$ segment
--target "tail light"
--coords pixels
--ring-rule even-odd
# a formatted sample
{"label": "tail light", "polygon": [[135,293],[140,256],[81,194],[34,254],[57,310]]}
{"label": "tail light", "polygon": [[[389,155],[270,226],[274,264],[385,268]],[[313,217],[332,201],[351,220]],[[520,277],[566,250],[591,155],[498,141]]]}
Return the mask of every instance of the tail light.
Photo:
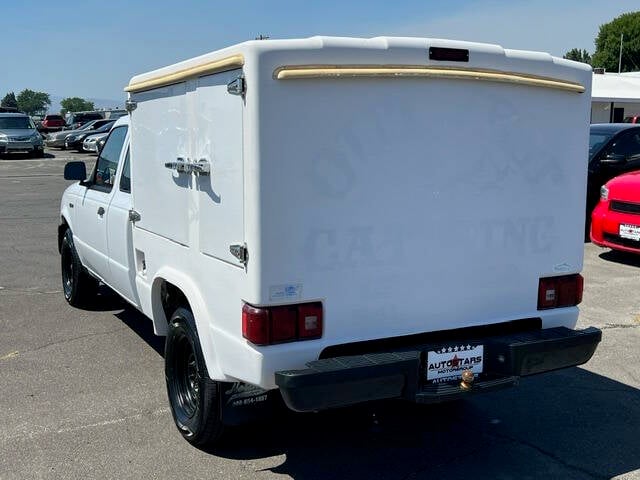
{"label": "tail light", "polygon": [[256,345],[268,345],[292,341],[313,339],[322,337],[323,321],[323,311],[321,302],[315,302],[296,305],[273,307],[254,307],[248,304],[243,304],[242,315],[242,333],[244,338]]}
{"label": "tail light", "polygon": [[302,339],[313,338],[319,338],[322,334],[322,305],[318,302],[315,303],[303,304],[298,307],[298,313],[297,317],[298,327],[298,338]]}
{"label": "tail light", "polygon": [[538,301],[538,310],[574,306],[582,302],[582,298],[584,279],[579,273],[574,275],[541,278],[539,282]]}
{"label": "tail light", "polygon": [[275,343],[291,341],[296,339],[298,317],[297,307],[293,306],[286,306],[284,307],[277,307],[270,309],[267,313],[270,317],[270,335],[267,343]]}
{"label": "tail light", "polygon": [[258,345],[265,345],[269,343],[270,334],[269,323],[269,312],[265,309],[256,308],[249,305],[245,304],[242,311],[242,324],[243,336]]}

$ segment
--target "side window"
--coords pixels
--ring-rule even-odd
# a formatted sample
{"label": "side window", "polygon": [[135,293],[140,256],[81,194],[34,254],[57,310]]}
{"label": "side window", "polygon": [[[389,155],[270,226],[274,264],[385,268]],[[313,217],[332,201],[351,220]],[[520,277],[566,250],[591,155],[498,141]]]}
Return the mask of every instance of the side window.
{"label": "side window", "polygon": [[97,160],[92,183],[92,187],[108,192],[112,189],[115,178],[115,174],[117,170],[118,163],[127,132],[128,127],[122,126],[112,130]]}
{"label": "side window", "polygon": [[119,187],[122,192],[131,193],[130,164],[130,152],[128,148],[127,150],[120,179],[120,187]]}
{"label": "side window", "polygon": [[608,153],[618,155],[622,155],[626,157],[635,156],[640,155],[640,133],[633,132],[622,135],[611,147]]}

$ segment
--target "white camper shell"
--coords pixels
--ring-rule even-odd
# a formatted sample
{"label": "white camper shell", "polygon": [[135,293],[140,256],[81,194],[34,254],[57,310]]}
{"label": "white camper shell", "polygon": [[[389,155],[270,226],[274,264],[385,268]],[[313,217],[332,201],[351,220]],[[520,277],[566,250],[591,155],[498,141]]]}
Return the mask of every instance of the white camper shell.
{"label": "white camper shell", "polygon": [[[197,444],[218,437],[227,409],[260,403],[277,387],[290,409],[310,411],[387,397],[429,403],[515,383],[521,376],[584,363],[591,357],[601,336],[597,329],[575,330],[581,293],[591,67],[541,53],[509,50],[493,45],[433,39],[379,37],[370,39],[314,37],[300,40],[250,41],[132,78],[127,88],[129,117],[115,125],[128,127],[112,181],[118,185],[125,160],[130,158],[130,194],[97,191],[92,179],[70,187],[62,201],[61,247],[70,262],[76,254],[86,278],[67,272],[66,284],[96,278],[106,283],[153,320],[155,333],[167,336],[167,383],[175,419],[185,438]],[[103,223],[101,239],[80,238],[75,223]],[[130,213],[110,218],[113,200]],[[216,394],[206,399],[225,408],[203,407],[205,389]],[[188,395],[201,399],[189,408]],[[92,213],[81,216],[85,200]],[[94,215],[101,201],[105,215]],[[181,365],[180,355],[195,362]]]}

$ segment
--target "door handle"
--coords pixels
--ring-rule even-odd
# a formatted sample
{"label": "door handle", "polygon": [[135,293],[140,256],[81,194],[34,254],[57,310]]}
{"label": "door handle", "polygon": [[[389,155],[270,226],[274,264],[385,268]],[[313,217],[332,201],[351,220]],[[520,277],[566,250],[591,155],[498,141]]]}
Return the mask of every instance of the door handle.
{"label": "door handle", "polygon": [[163,165],[169,169],[174,170],[179,173],[190,173],[189,167],[189,163],[182,157],[178,157],[175,162],[167,162]]}
{"label": "door handle", "polygon": [[104,215],[105,211],[105,210],[102,206],[98,208],[97,213],[100,216]]}
{"label": "door handle", "polygon": [[211,171],[211,164],[205,159],[203,158],[198,161],[190,165],[191,171],[199,175],[210,175]]}
{"label": "door handle", "polygon": [[195,173],[199,175],[209,175],[211,171],[211,165],[207,160],[203,158],[198,161],[194,162],[190,162],[189,160],[182,157],[178,157],[175,162],[167,162],[163,165],[169,169],[174,170],[179,173]]}

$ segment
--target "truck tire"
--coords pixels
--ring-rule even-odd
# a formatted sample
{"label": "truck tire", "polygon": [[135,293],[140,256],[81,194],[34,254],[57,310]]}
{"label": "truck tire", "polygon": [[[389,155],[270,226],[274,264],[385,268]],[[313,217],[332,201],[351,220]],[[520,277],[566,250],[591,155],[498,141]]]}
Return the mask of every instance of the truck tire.
{"label": "truck tire", "polygon": [[222,436],[224,429],[222,421],[219,382],[211,380],[208,375],[199,341],[194,318],[190,310],[180,307],[174,312],[169,323],[165,346],[165,375],[169,400],[174,421],[182,436],[191,444],[200,447],[218,442]]}
{"label": "truck tire", "polygon": [[67,229],[62,240],[61,247],[61,271],[63,291],[65,298],[69,304],[75,307],[89,306],[96,296],[98,285],[98,281],[87,272],[82,263],[78,255],[73,242],[73,236],[71,230]]}

